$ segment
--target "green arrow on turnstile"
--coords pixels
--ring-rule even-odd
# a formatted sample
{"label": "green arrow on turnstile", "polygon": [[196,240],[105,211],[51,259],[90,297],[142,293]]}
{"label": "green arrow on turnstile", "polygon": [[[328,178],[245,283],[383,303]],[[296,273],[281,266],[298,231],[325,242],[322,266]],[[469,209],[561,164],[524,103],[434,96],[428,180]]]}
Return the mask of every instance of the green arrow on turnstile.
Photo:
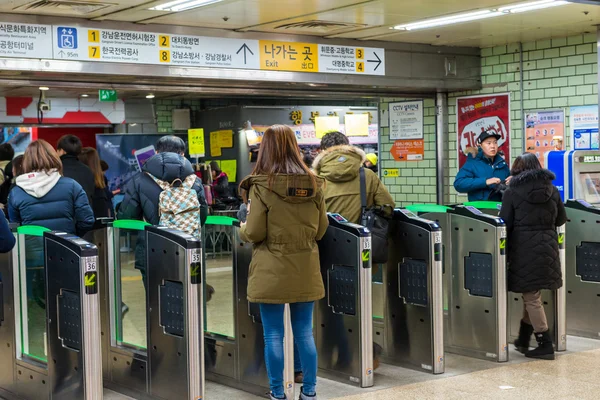
{"label": "green arrow on turnstile", "polygon": [[200,269],[200,264],[198,263],[193,263],[191,266],[191,277],[194,277],[199,275]]}
{"label": "green arrow on turnstile", "polygon": [[500,249],[502,250],[506,248],[506,239],[500,239]]}
{"label": "green arrow on turnstile", "polygon": [[95,283],[96,277],[96,273],[91,273],[93,274],[86,274],[86,276],[84,278],[84,286],[88,287],[90,286],[94,286],[96,282]]}
{"label": "green arrow on turnstile", "polygon": [[563,244],[564,242],[564,233],[563,235],[562,233],[558,235],[558,244]]}
{"label": "green arrow on turnstile", "polygon": [[368,262],[370,258],[370,250],[363,250],[362,253],[362,261],[364,262]]}

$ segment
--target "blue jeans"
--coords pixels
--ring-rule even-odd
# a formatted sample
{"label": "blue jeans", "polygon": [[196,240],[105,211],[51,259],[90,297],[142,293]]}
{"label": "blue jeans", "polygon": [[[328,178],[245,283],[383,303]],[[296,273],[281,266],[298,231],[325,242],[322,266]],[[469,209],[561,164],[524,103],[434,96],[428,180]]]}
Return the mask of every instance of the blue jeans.
{"label": "blue jeans", "polygon": [[[265,346],[265,357],[271,392],[275,397],[284,398],[284,382],[283,378],[284,360],[283,338],[284,334],[284,304],[260,304],[260,310],[263,327]],[[290,304],[292,330],[294,335],[294,341],[298,348],[298,352],[304,377],[302,391],[306,395],[311,396],[315,395],[317,372],[317,353],[312,329],[314,301],[305,303],[294,303]]]}

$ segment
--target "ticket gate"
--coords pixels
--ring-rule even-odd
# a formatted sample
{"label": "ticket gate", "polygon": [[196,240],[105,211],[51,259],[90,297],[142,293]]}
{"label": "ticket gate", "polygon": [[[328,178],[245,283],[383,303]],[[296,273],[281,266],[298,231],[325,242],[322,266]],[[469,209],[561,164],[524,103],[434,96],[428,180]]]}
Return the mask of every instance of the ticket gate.
{"label": "ticket gate", "polygon": [[[542,290],[542,302],[547,319],[549,330],[557,351],[566,351],[566,331],[567,327],[566,318],[566,286],[564,286],[555,291]],[[518,338],[518,334],[523,313],[523,302],[521,294],[509,292],[508,310],[509,322],[509,342],[513,342]],[[502,203],[489,201],[483,201],[481,202],[475,202],[465,203],[465,205],[470,205],[490,215],[498,216]],[[561,261],[563,281],[566,276],[565,261],[565,226],[557,227],[557,232],[559,243],[559,252]]]}
{"label": "ticket gate", "polygon": [[[204,303],[207,309],[205,327],[206,376],[208,380],[262,396],[269,391],[269,382],[264,359],[264,340],[262,323],[258,305],[249,303],[247,299],[248,274],[252,255],[252,244],[243,242],[239,235],[239,222],[233,218],[221,216],[208,216],[205,227],[205,245],[212,248],[212,258],[205,263],[205,284],[215,285],[215,293],[209,303]],[[285,361],[284,372],[285,392],[288,399],[294,399],[293,338],[288,305],[284,313],[285,325],[284,350]]]}
{"label": "ticket gate", "polygon": [[437,374],[444,373],[443,310],[442,283],[442,230],[437,223],[417,217],[410,211],[396,209],[390,227],[390,256],[384,270],[383,282],[385,290],[385,315],[384,320],[385,330],[384,351],[382,360],[387,363],[420,369]]}
{"label": "ticket gate", "polygon": [[567,334],[596,339],[600,339],[600,318],[597,311],[600,300],[600,242],[598,234],[598,229],[600,222],[600,209],[582,200],[568,200],[565,205],[568,219],[566,230],[568,241],[566,245],[566,272],[565,277],[567,293],[566,309],[567,317]]}
{"label": "ticket gate", "polygon": [[2,256],[0,264],[0,335],[0,397],[11,399],[101,399],[103,394],[101,368],[98,281],[98,252],[96,247],[76,236],[62,232],[51,232],[44,228],[33,226],[21,226],[16,229],[17,244],[11,253]]}
{"label": "ticket gate", "polygon": [[[99,267],[100,282],[106,282],[101,297],[106,300],[103,304],[103,318],[105,329],[102,343],[108,362],[104,369],[104,385],[112,390],[141,399],[184,399],[195,400],[204,396],[203,325],[202,256],[202,245],[200,240],[183,232],[165,228],[151,226],[142,221],[116,220],[113,224],[89,235],[103,245],[107,262]],[[130,311],[124,310],[123,302],[129,303]],[[142,275],[132,267],[143,267]]]}
{"label": "ticket gate", "polygon": [[326,294],[325,298],[316,303],[314,328],[319,364],[319,373],[326,377],[343,382],[356,384],[362,387],[373,387],[373,331],[371,259],[371,239],[370,232],[362,226],[349,223],[339,214],[328,214],[329,226],[325,235],[319,243],[321,270]]}
{"label": "ticket gate", "polygon": [[458,205],[451,209],[442,206],[418,207],[408,207],[411,211],[420,213],[422,217],[438,222],[444,232],[448,232],[442,245],[446,253],[444,259],[444,285],[447,295],[444,299],[445,305],[445,348],[447,352],[502,362],[508,361],[507,291],[505,250],[506,238],[506,229],[504,223],[500,218],[483,213],[475,207]]}

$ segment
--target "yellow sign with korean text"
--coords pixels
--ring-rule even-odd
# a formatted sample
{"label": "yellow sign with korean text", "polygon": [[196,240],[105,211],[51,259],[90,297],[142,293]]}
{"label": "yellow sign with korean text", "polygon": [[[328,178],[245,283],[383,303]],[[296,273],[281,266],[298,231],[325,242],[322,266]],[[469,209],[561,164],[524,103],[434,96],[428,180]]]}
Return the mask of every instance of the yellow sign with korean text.
{"label": "yellow sign with korean text", "polygon": [[233,159],[234,160],[221,160],[220,163],[221,170],[227,174],[229,183],[232,183],[237,181],[237,160]]}
{"label": "yellow sign with korean text", "polygon": [[303,72],[319,72],[318,61],[318,44],[293,42],[287,42],[259,40],[260,58],[260,69],[265,70]]}
{"label": "yellow sign with korean text", "polygon": [[233,146],[233,131],[231,130],[224,130],[220,131],[217,131],[217,137],[221,148],[232,148]]}
{"label": "yellow sign with korean text", "polygon": [[317,138],[322,138],[326,133],[334,131],[340,131],[340,120],[338,116],[319,116],[315,118],[315,132]]}
{"label": "yellow sign with korean text", "polygon": [[189,129],[188,132],[189,154],[193,157],[205,157],[205,147],[204,130],[201,128],[197,129]]}
{"label": "yellow sign with korean text", "polygon": [[353,136],[369,136],[369,115],[365,113],[363,114],[345,114],[345,132],[348,137]]}
{"label": "yellow sign with korean text", "polygon": [[384,178],[391,177],[398,177],[400,176],[399,171],[399,169],[383,169],[383,174],[382,174]]}
{"label": "yellow sign with korean text", "polygon": [[219,137],[219,132],[217,131],[212,131],[214,132],[210,132],[210,152],[212,157],[219,157],[222,155]]}

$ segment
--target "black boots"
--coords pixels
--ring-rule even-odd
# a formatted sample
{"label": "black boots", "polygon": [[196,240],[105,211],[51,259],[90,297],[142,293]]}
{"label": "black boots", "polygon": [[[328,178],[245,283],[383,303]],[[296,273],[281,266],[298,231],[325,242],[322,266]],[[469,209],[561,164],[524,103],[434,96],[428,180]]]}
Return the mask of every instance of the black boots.
{"label": "black boots", "polygon": [[538,347],[532,350],[525,353],[525,356],[529,358],[543,359],[546,360],[554,360],[555,358],[553,345],[552,340],[548,331],[541,333],[535,333],[535,336],[538,343]]}
{"label": "black boots", "polygon": [[529,350],[530,344],[530,338],[534,331],[533,325],[528,324],[521,320],[518,338],[514,343],[516,348],[520,353],[525,354]]}

